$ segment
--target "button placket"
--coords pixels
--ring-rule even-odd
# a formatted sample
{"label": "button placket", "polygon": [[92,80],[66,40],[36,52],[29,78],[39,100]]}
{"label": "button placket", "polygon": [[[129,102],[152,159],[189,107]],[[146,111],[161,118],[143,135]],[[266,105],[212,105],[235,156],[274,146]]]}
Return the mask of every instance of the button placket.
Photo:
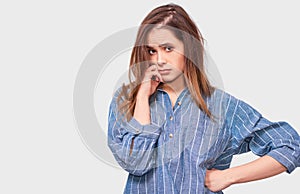
{"label": "button placket", "polygon": [[173,138],[173,133],[171,129],[174,129],[175,125],[174,127],[174,115],[171,115],[169,118],[170,122],[171,120],[170,124],[169,128],[170,128],[169,133],[168,137],[169,135],[169,138]]}
{"label": "button placket", "polygon": [[174,141],[174,137],[173,130],[175,127],[175,118],[173,112],[170,112],[168,119],[168,125],[166,129],[167,129],[165,135],[166,140],[165,145],[166,145],[165,154],[166,160],[171,160],[173,157]]}

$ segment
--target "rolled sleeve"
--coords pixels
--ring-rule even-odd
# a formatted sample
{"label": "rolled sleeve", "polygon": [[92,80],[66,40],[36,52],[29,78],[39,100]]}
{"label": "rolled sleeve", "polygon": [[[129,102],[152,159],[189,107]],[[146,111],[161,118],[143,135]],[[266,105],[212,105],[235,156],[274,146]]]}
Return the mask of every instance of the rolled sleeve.
{"label": "rolled sleeve", "polygon": [[130,121],[128,123],[124,123],[125,126],[128,131],[134,134],[138,135],[142,137],[154,138],[158,138],[158,137],[160,134],[160,126],[154,123],[152,123],[144,125],[140,124],[133,116]]}
{"label": "rolled sleeve", "polygon": [[290,173],[295,170],[296,167],[299,166],[299,162],[300,158],[295,157],[295,155],[293,155],[287,147],[282,147],[284,148],[273,149],[275,150],[270,151],[267,155],[273,158],[279,162],[284,166],[287,168],[287,172]]}
{"label": "rolled sleeve", "polygon": [[235,153],[238,154],[245,152],[250,151],[259,156],[269,155],[287,168],[287,172],[290,173],[296,168],[300,166],[300,140],[299,135],[293,127],[286,122],[272,122],[263,117],[259,112],[245,102],[238,100],[235,112],[233,116],[232,132],[234,141],[233,146],[234,144]]}

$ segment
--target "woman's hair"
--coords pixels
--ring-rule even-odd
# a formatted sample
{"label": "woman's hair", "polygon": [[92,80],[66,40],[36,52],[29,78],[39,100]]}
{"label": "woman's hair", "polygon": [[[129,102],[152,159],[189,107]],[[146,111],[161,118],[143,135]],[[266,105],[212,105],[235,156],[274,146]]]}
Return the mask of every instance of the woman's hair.
{"label": "woman's hair", "polygon": [[[204,70],[204,40],[198,28],[183,8],[175,4],[169,4],[160,6],[151,11],[143,20],[139,28],[134,46],[132,50],[130,61],[129,84],[125,85],[123,84],[122,89],[118,97],[118,103],[122,97],[123,101],[119,105],[119,111],[125,114],[126,119],[129,121],[133,114],[136,102],[136,98],[144,73],[148,66],[149,57],[147,45],[147,38],[149,33],[154,27],[165,28],[173,32],[176,38],[182,41],[184,45],[184,55],[185,65],[184,74],[186,83],[193,99],[199,108],[207,114],[209,118],[212,118],[212,114],[207,107],[204,98],[210,96],[214,89],[210,84]],[[134,76],[134,80],[132,80],[132,76]]]}

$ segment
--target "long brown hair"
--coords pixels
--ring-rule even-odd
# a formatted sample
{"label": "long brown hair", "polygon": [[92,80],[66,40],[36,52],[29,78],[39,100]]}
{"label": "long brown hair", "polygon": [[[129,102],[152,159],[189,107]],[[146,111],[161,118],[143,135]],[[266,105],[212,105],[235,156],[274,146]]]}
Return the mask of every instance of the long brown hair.
{"label": "long brown hair", "polygon": [[133,47],[130,60],[129,85],[124,84],[118,98],[119,103],[122,97],[124,101],[119,106],[119,111],[123,112],[128,121],[133,116],[136,100],[136,96],[145,71],[148,66],[144,65],[149,60],[146,47],[147,36],[151,29],[158,25],[167,28],[172,31],[177,38],[183,42],[184,46],[185,67],[184,74],[187,86],[193,99],[199,108],[207,114],[209,118],[212,118],[212,114],[208,109],[204,99],[206,97],[211,96],[214,89],[210,84],[204,70],[204,40],[198,28],[183,8],[175,4],[169,4],[160,6],[152,10],[144,19],[139,27],[134,47]]}

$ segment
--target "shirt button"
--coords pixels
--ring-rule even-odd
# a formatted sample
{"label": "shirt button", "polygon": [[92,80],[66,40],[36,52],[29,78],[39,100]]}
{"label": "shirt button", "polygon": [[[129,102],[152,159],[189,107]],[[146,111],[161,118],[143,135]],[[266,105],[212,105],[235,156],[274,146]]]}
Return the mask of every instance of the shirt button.
{"label": "shirt button", "polygon": [[181,104],[180,100],[177,104],[178,104],[179,107]]}
{"label": "shirt button", "polygon": [[171,134],[170,132],[169,137],[172,138],[173,136],[172,132]]}
{"label": "shirt button", "polygon": [[136,130],[137,133],[140,133],[140,130]]}
{"label": "shirt button", "polygon": [[170,116],[170,120],[173,120],[173,116]]}

